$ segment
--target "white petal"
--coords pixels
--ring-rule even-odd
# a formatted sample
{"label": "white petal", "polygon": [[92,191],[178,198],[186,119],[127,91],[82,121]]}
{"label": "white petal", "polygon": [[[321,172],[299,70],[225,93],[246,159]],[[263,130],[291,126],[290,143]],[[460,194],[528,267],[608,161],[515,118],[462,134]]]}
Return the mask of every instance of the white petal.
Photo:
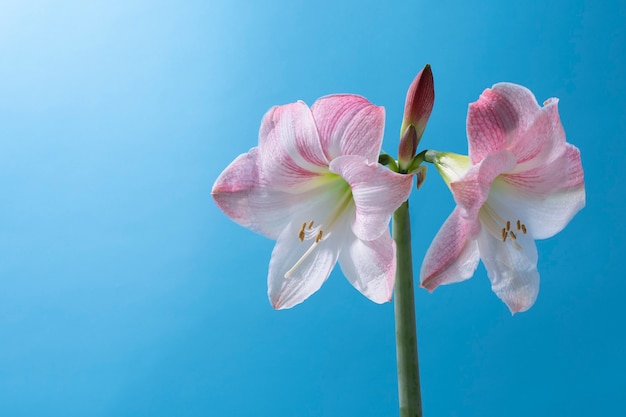
{"label": "white petal", "polygon": [[492,288],[496,295],[506,303],[512,313],[528,310],[535,302],[539,289],[539,274],[537,270],[537,262],[538,256],[534,240],[526,235],[517,234],[517,239],[507,238],[506,243],[490,234],[484,227],[478,238],[478,244],[481,258],[486,267]]}
{"label": "white petal", "polygon": [[365,296],[377,303],[383,303],[391,300],[395,275],[395,244],[388,231],[374,241],[364,241],[359,239],[354,235],[346,239],[339,258],[339,263],[344,274],[350,283]]}
{"label": "white petal", "polygon": [[296,195],[265,188],[255,190],[248,195],[247,205],[249,214],[250,223],[247,227],[272,239],[277,239],[280,234],[304,204],[306,200],[302,195]]}
{"label": "white petal", "polygon": [[345,236],[339,229],[337,233],[330,234],[317,243],[312,238],[301,241],[298,236],[302,226],[299,222],[294,221],[288,225],[278,239],[270,260],[268,279],[268,295],[273,308],[280,309],[290,308],[302,302],[319,289],[328,277],[337,260],[341,246]]}
{"label": "white petal", "polygon": [[529,235],[536,239],[544,239],[553,236],[564,228],[578,211],[585,205],[585,195],[584,184],[543,194],[539,194],[522,191],[501,181],[496,181],[493,185],[489,196],[488,203],[493,209],[503,217],[504,221],[509,220],[513,222],[519,221],[525,225]]}

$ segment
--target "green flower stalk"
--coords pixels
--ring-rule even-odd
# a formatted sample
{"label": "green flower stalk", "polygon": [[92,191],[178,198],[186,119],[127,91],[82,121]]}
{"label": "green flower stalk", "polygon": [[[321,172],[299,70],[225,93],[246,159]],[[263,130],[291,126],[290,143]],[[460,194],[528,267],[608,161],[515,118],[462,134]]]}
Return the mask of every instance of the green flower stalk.
{"label": "green flower stalk", "polygon": [[422,408],[419,373],[415,311],[410,222],[408,200],[396,210],[393,216],[392,227],[392,233],[396,246],[396,257],[397,261],[394,294],[394,310],[396,326],[396,336],[400,417],[422,417]]}
{"label": "green flower stalk", "polygon": [[[422,408],[419,373],[415,310],[409,205],[407,199],[394,213],[392,223],[392,235],[396,245],[396,271],[394,291],[394,310],[396,325],[396,337],[400,417],[422,417]],[[426,65],[416,76],[407,93],[398,154],[398,166],[400,174],[415,175],[417,189],[421,188],[426,176],[426,167],[419,164],[424,161],[425,151],[416,156],[417,149],[434,104],[434,83],[430,66]]]}

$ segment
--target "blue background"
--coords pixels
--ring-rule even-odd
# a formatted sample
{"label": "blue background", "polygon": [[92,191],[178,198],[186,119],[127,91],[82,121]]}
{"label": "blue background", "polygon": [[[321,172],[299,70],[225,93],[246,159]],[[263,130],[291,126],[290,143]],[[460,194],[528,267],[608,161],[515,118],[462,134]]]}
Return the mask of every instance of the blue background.
{"label": "blue background", "polygon": [[[471,280],[429,292],[416,290],[417,319],[425,416],[559,416],[617,415],[623,412],[626,366],[623,299],[626,292],[624,207],[626,106],[626,3],[620,0],[603,2],[587,0],[347,2],[330,0],[230,1],[0,1],[0,416],[332,416],[336,415],[397,416],[393,304],[375,305],[358,294],[336,270],[318,293],[292,311],[273,311],[266,298],[266,273],[273,242],[237,226],[216,208],[209,193],[214,180],[233,158],[256,144],[260,119],[269,107],[302,99],[311,104],[322,95],[343,92],[358,93],[387,109],[384,150],[395,155],[406,90],[417,71],[430,62],[435,76],[436,102],[421,147],[466,153],[465,122],[467,106],[496,81],[512,81],[529,87],[540,101],[556,95],[569,141],[581,149],[586,178],[587,205],[558,236],[538,243],[542,291],[532,310],[513,316],[492,292],[482,265]],[[428,245],[454,205],[449,192],[432,167],[425,186],[411,196],[415,264],[418,268]]]}

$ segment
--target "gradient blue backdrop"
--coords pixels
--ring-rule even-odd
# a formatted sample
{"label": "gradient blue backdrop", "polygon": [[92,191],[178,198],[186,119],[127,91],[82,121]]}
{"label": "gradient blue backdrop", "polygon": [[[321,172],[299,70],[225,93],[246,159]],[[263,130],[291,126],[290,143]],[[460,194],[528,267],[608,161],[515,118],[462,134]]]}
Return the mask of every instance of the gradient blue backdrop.
{"label": "gradient blue backdrop", "polygon": [[[532,310],[514,317],[492,292],[482,265],[468,282],[440,288],[432,294],[416,289],[417,317],[425,416],[602,416],[623,414],[626,371],[623,298],[626,292],[624,207],[626,106],[626,2],[584,0],[343,2],[333,0],[225,1],[5,1],[0,2],[0,411],[1,416],[397,416],[393,305],[376,305],[361,297],[336,270],[321,291],[291,311],[272,311],[266,297],[266,273],[273,242],[235,225],[213,205],[209,190],[219,173],[233,158],[256,144],[260,119],[270,106],[342,92],[362,94],[388,111],[384,149],[395,155],[406,89],[425,62],[433,66],[437,100],[421,146],[466,153],[465,120],[467,105],[494,83],[507,80],[528,86],[540,100],[557,96],[569,141],[581,149],[587,184],[587,206],[558,236],[538,243],[542,289]],[[432,168],[425,186],[411,196],[415,262],[418,267],[433,236],[454,205],[446,187]]]}

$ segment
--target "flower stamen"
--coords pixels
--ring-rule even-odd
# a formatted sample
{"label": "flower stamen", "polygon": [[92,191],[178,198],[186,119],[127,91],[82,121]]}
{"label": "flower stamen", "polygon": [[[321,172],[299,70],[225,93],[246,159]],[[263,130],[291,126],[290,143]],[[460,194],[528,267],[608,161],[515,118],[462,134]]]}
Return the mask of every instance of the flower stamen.
{"label": "flower stamen", "polygon": [[302,264],[313,251],[320,242],[332,234],[332,231],[336,223],[340,219],[352,200],[352,192],[347,184],[333,209],[328,213],[327,217],[323,220],[319,226],[314,227],[315,220],[304,221],[298,233],[298,239],[302,242],[313,240],[313,242],[300,258],[295,262],[294,266],[285,273],[284,278],[286,279],[292,276],[297,268]]}
{"label": "flower stamen", "polygon": [[[481,210],[481,220],[486,228],[493,236],[497,238],[499,237],[503,243],[510,242],[516,249],[521,250],[521,245],[517,242],[518,234],[527,234],[527,229],[524,223],[520,219],[514,220],[516,221],[504,220],[490,205],[485,204]],[[515,232],[511,229],[512,224],[518,230]],[[500,229],[500,233],[496,232]]]}
{"label": "flower stamen", "polygon": [[[285,273],[284,278],[286,279],[290,277],[293,273],[296,268],[300,266],[305,259],[311,254],[314,249],[322,240],[324,236],[323,230],[319,229],[316,234],[314,239],[314,243],[310,246],[302,256],[294,265],[290,270]],[[307,226],[307,222],[304,222],[298,234],[298,237],[301,242],[303,242],[312,238],[312,234],[305,231],[305,229],[311,230],[314,222],[312,219]]]}
{"label": "flower stamen", "polygon": [[302,226],[299,232],[298,236],[300,241],[303,242],[305,238],[305,228],[307,224],[305,221]]}
{"label": "flower stamen", "polygon": [[284,278],[287,279],[291,277],[291,276],[294,272],[304,261],[312,252],[319,242],[316,238],[316,242],[312,244],[302,256],[294,265],[292,268],[285,273]]}

